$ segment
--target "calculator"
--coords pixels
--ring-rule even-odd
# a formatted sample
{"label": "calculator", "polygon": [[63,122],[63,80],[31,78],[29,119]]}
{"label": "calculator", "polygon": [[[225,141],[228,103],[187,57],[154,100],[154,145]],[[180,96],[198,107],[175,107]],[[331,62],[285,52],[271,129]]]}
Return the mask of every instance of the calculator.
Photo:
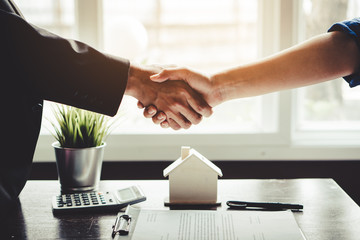
{"label": "calculator", "polygon": [[53,196],[52,201],[52,208],[54,213],[63,213],[77,211],[119,211],[123,208],[129,205],[141,202],[146,200],[146,197],[143,192],[139,186],[133,186],[125,188],[112,191],[96,191],[77,193],[64,194]]}

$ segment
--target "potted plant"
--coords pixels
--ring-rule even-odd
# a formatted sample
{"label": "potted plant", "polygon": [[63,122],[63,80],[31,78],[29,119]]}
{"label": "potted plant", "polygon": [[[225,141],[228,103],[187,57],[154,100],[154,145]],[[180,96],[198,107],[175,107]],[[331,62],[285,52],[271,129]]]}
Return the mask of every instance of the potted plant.
{"label": "potted plant", "polygon": [[57,169],[62,192],[78,192],[96,190],[99,184],[102,166],[104,150],[106,145],[105,140],[109,133],[110,125],[109,118],[103,115],[69,106],[57,105],[53,110],[55,122],[51,122],[55,132],[53,134],[57,141],[52,144],[55,150]]}

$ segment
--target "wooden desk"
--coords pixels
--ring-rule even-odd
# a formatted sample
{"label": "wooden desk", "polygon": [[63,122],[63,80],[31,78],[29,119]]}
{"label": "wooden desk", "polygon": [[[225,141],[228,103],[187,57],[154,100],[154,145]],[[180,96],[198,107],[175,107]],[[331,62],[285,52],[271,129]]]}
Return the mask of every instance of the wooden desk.
{"label": "wooden desk", "polygon": [[[358,240],[360,236],[360,207],[331,179],[295,179],[293,180],[219,180],[219,195],[222,201],[222,206],[217,209],[222,211],[227,208],[225,204],[226,200],[235,199],[249,201],[266,201],[299,203],[304,205],[304,212],[293,213],[299,226],[308,240]],[[19,206],[16,213],[8,220],[8,229],[11,239],[76,239],[80,238],[93,239],[111,239],[111,232],[115,219],[116,213],[99,214],[81,214],[54,216],[51,209],[51,196],[58,194],[60,187],[58,181],[29,181],[21,194]],[[168,180],[153,180],[151,181],[102,181],[100,188],[106,190],[115,189],[137,184],[141,186],[149,200],[136,205],[143,208],[167,209],[162,203],[168,192]]]}

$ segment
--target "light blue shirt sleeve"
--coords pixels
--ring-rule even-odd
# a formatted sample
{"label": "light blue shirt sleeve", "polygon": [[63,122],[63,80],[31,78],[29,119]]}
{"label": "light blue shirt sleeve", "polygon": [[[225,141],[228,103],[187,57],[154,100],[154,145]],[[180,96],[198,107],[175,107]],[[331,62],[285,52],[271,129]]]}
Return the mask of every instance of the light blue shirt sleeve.
{"label": "light blue shirt sleeve", "polygon": [[[360,18],[354,18],[354,19],[336,23],[333,25],[331,27],[328,31],[329,32],[336,31],[340,31],[345,33],[349,35],[356,43],[358,47],[359,52],[360,50]],[[351,74],[353,75],[345,76],[344,78],[349,84],[350,87],[354,87],[360,84],[360,69],[358,69],[357,73]]]}

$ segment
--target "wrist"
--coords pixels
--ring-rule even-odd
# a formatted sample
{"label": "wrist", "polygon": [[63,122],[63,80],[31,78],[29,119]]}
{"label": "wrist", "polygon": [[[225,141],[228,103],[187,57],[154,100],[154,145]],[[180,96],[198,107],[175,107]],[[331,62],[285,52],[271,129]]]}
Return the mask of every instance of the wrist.
{"label": "wrist", "polygon": [[223,101],[224,103],[224,93],[222,85],[218,75],[214,74],[209,77],[210,82],[211,86],[211,89],[208,101],[209,101],[209,105],[213,107],[222,103]]}
{"label": "wrist", "polygon": [[139,99],[139,96],[141,96],[141,91],[142,87],[140,87],[142,84],[141,80],[142,80],[140,76],[142,71],[140,67],[136,65],[131,63],[130,66],[127,84],[125,91],[125,94],[136,98]]}
{"label": "wrist", "polygon": [[156,83],[152,82],[149,77],[155,73],[150,69],[146,69],[135,64],[130,64],[129,74],[128,78],[128,82],[125,90],[125,94],[133,97],[137,99],[142,102],[146,106],[151,103],[152,100],[154,100],[156,93],[154,89],[154,85],[156,85]]}
{"label": "wrist", "polygon": [[125,94],[128,95],[133,96],[134,94],[136,83],[135,72],[137,71],[136,67],[132,64],[130,64],[128,78],[127,85],[125,90]]}

